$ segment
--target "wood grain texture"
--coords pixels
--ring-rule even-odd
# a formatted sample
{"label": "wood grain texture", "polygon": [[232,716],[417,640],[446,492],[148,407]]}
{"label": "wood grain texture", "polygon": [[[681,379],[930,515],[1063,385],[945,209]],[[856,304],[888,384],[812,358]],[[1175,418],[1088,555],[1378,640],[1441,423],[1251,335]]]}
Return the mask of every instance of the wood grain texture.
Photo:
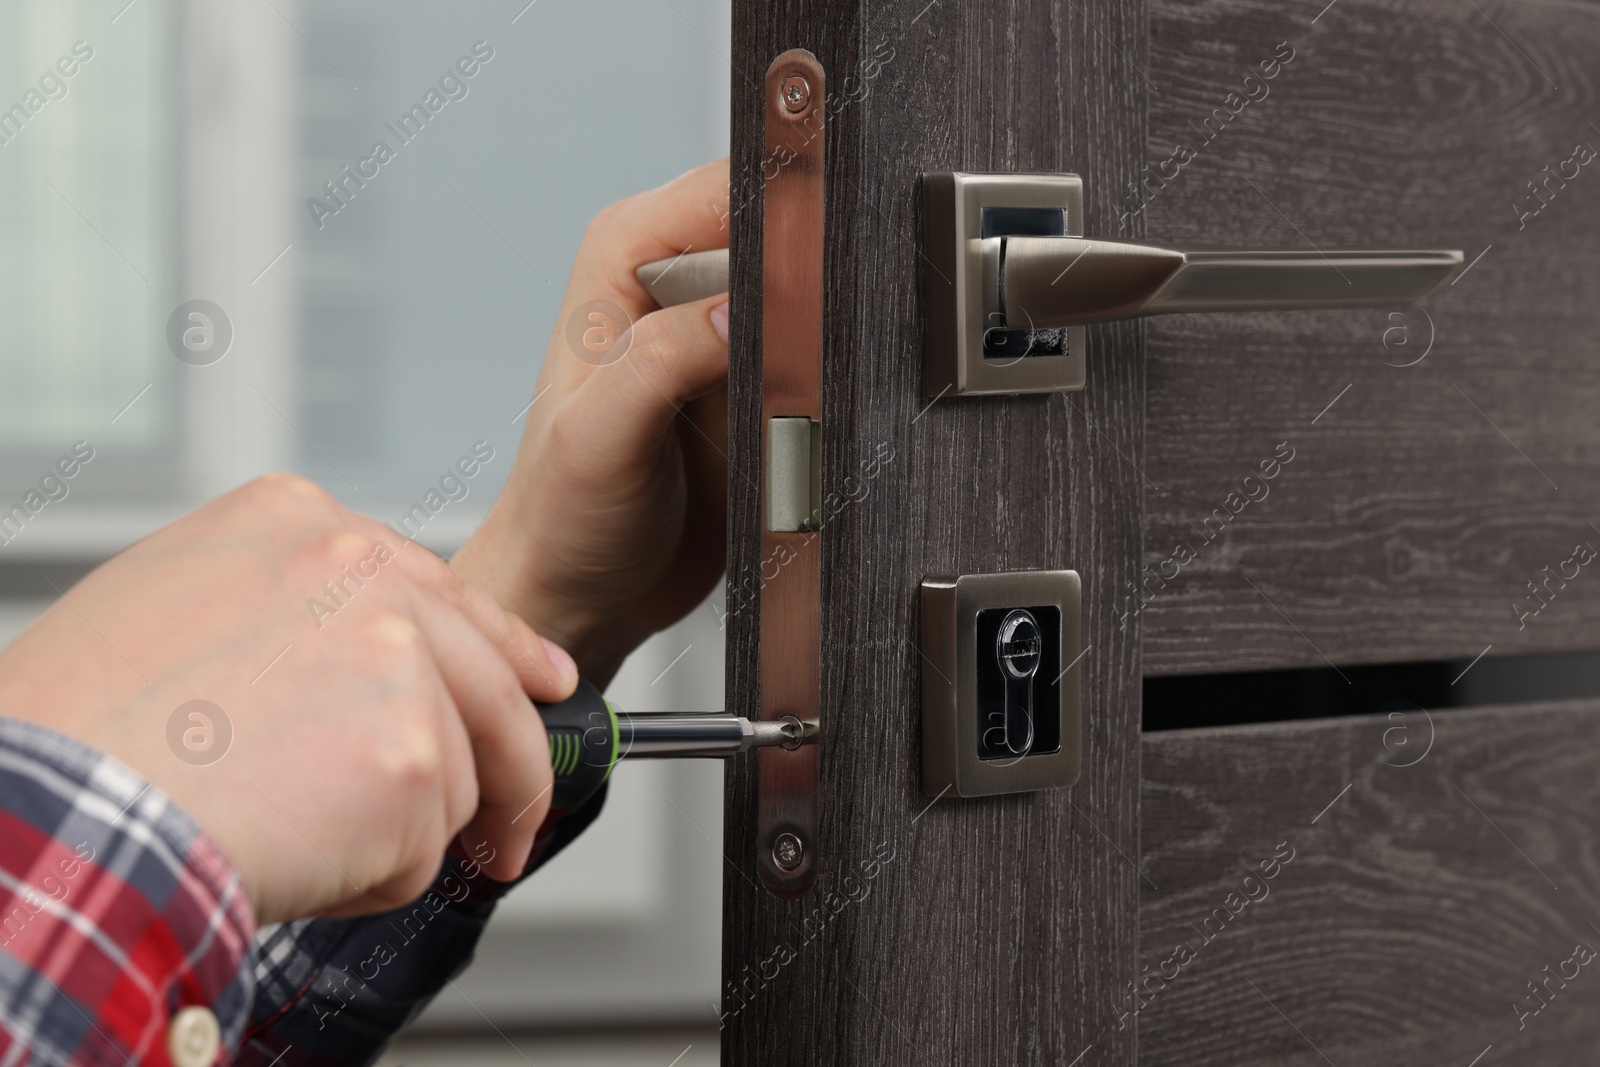
{"label": "wood grain texture", "polygon": [[[1580,540],[1600,548],[1600,420],[1600,300],[1600,161],[1583,166],[1522,229],[1513,202],[1536,205],[1526,183],[1570,157],[1580,141],[1599,149],[1600,7],[1562,0],[1470,5],[1448,0],[1340,0],[1314,22],[1325,0],[1159,0],[1152,9],[1149,157],[1153,167],[1186,141],[1198,154],[1139,211],[1152,239],[1186,247],[1444,247],[1483,257],[1462,277],[1398,320],[1385,310],[1165,317],[1149,324],[1145,560],[1155,570],[1185,542],[1197,555],[1144,608],[1144,670],[1160,674],[1453,657],[1600,647],[1600,578],[1585,570],[1522,628],[1513,604],[1535,605],[1525,584],[1571,557]],[[1208,544],[1197,528],[1285,440],[1297,457]],[[1196,128],[1283,41],[1295,57],[1208,142]]]}
{"label": "wood grain texture", "polygon": [[[734,172],[759,172],[761,71],[783,49],[806,46],[823,60],[833,92],[855,95],[829,123],[824,465],[829,484],[852,500],[827,507],[823,558],[824,644],[820,811],[823,868],[815,891],[801,902],[776,901],[754,883],[754,763],[730,767],[725,835],[724,1062],[739,1065],[1069,1064],[1090,1048],[1093,1064],[1132,1065],[1133,1028],[1118,1029],[1109,995],[1134,969],[1139,670],[1136,627],[1115,628],[1114,592],[1133,577],[1139,558],[1139,487],[1131,464],[1141,457],[1143,361],[1137,324],[1091,331],[1096,371],[1086,393],[1063,396],[946,400],[929,405],[921,391],[922,316],[917,295],[916,180],[922,170],[1079,171],[1092,179],[1087,218],[1102,230],[1111,220],[1107,190],[1131,179],[1142,158],[1143,5],[1109,0],[992,4],[738,1],[734,4]],[[1067,567],[1084,575],[1084,632],[1098,635],[1085,660],[1084,777],[1070,791],[930,804],[920,790],[918,588],[924,575]],[[748,471],[758,461],[759,201],[733,216],[732,463]],[[755,479],[732,476],[728,694],[741,713],[755,709],[756,609],[740,593],[759,572]],[[893,51],[872,79],[859,64]],[[873,457],[888,457],[874,478],[862,472]]]}
{"label": "wood grain texture", "polygon": [[[1560,968],[1579,942],[1600,950],[1600,862],[1593,833],[1600,810],[1600,700],[1438,712],[1395,720],[1382,716],[1151,734],[1144,739],[1141,955],[1149,995],[1138,1015],[1141,1064],[1150,1067],[1327,1067],[1465,1067],[1492,1044],[1480,1067],[1511,1063],[1590,1064],[1600,1041],[1600,958],[1582,967],[1564,989],[1555,981],[1541,1011],[1526,984]],[[1285,843],[1294,857],[1263,882],[1258,867]],[[1181,944],[1194,953],[1181,967]]]}

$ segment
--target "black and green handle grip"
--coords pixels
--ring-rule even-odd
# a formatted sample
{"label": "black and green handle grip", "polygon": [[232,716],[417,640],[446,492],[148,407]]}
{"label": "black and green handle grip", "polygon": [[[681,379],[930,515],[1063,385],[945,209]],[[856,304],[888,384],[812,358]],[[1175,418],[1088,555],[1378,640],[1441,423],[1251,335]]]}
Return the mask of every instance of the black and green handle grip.
{"label": "black and green handle grip", "polygon": [[537,706],[548,736],[554,780],[551,810],[569,811],[581,806],[605,783],[619,756],[619,731],[617,713],[590,682],[580,678],[574,695],[556,704]]}

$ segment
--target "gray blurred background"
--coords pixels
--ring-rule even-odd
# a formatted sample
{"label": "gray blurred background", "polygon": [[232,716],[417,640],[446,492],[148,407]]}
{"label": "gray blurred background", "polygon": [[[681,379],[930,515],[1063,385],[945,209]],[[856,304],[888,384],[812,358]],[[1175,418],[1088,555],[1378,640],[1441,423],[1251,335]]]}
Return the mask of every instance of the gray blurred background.
{"label": "gray blurred background", "polygon": [[[0,128],[0,497],[20,497],[57,456],[88,440],[96,459],[0,553],[0,643],[8,642],[50,603],[52,591],[181,512],[266,470],[305,473],[353,507],[391,521],[435,485],[448,466],[483,440],[496,454],[466,495],[430,522],[420,539],[447,554],[478,524],[508,471],[571,259],[588,219],[604,205],[728,151],[728,10],[719,0],[190,0],[29,0],[0,7],[0,108],[24,107]],[[506,902],[469,973],[424,1016],[416,1039],[386,1062],[629,1063],[714,1063],[720,908],[721,766],[710,761],[621,767],[604,818],[569,851]],[[633,657],[608,694],[634,710],[722,707],[723,650],[714,604],[707,604]],[[225,356],[204,366],[175,359],[166,334],[175,308],[197,298],[219,306],[233,335]],[[326,191],[382,139],[395,156],[339,203]],[[433,89],[448,101],[407,144],[388,129]],[[440,89],[440,78],[477,48],[478,72]]]}

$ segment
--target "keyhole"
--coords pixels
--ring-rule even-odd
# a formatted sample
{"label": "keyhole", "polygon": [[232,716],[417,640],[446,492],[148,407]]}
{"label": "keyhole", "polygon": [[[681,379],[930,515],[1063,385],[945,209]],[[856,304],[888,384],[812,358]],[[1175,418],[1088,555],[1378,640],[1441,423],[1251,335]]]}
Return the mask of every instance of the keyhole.
{"label": "keyhole", "polygon": [[1025,755],[1032,747],[1034,735],[1033,706],[1033,680],[1040,666],[1042,651],[1041,629],[1034,615],[1025,609],[1014,609],[1006,615],[999,628],[996,638],[996,653],[1005,689],[1002,715],[1003,745],[1008,753],[1018,756]]}

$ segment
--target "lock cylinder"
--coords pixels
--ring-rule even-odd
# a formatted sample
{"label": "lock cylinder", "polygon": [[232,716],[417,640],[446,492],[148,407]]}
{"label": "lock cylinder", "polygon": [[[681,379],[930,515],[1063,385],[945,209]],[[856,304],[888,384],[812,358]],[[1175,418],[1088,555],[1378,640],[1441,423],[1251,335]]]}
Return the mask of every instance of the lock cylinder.
{"label": "lock cylinder", "polygon": [[1013,756],[1024,756],[1031,750],[1034,738],[1034,679],[1041,661],[1042,640],[1038,620],[1027,609],[1014,609],[1005,616],[996,635],[995,652],[1004,691],[1003,704],[998,713],[999,738],[985,738],[991,749],[1001,749]]}
{"label": "lock cylinder", "polygon": [[923,787],[927,796],[982,796],[1070,785],[1078,777],[1080,753],[1080,673],[1084,653],[1080,633],[1081,582],[1075,571],[1060,570],[927,577],[922,582],[921,638],[923,653]]}
{"label": "lock cylinder", "polygon": [[1059,682],[1062,609],[1057,605],[1025,601],[1021,604],[995,606],[975,613],[975,726],[971,743],[979,759],[1004,764],[1058,749],[1060,738]]}

